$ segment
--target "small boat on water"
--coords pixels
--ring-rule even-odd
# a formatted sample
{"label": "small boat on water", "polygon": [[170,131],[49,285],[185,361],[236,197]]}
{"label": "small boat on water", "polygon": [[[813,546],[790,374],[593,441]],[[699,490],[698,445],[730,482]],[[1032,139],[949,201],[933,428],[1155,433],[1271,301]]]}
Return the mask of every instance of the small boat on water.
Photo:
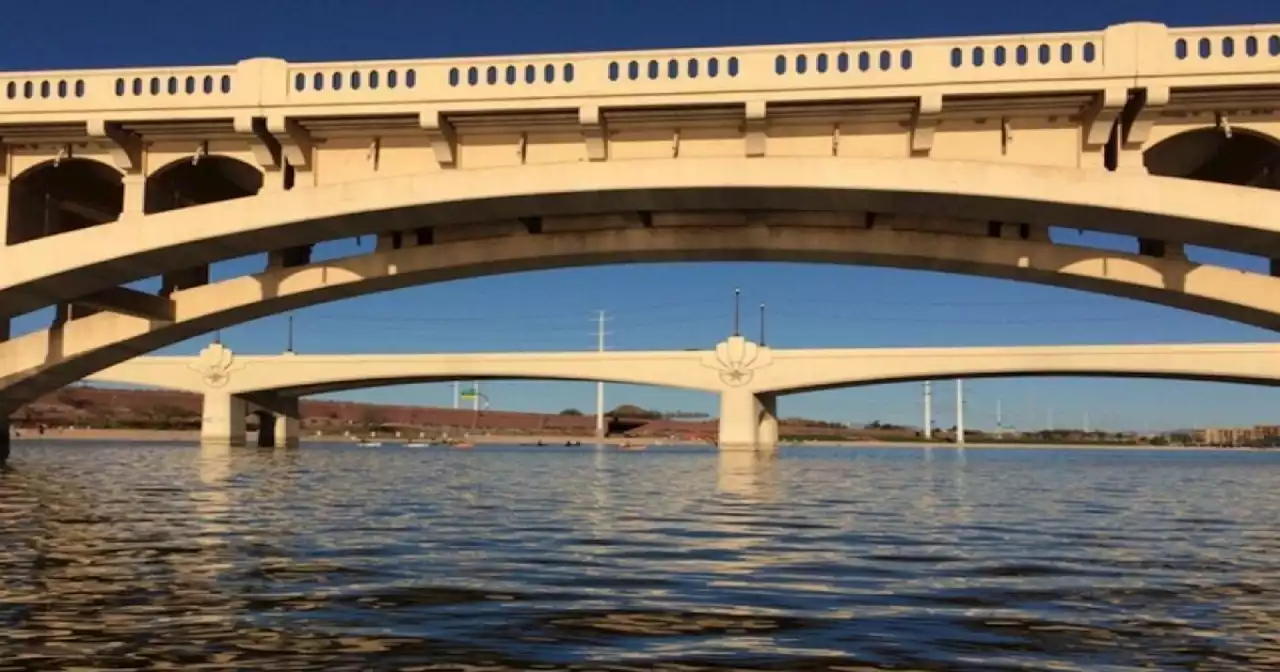
{"label": "small boat on water", "polygon": [[405,447],[410,448],[425,448],[433,446],[431,443],[423,442],[410,442],[405,444]]}
{"label": "small boat on water", "polygon": [[474,448],[474,444],[467,442],[459,442],[457,443],[453,443],[448,446],[451,448],[457,449],[468,450]]}
{"label": "small boat on water", "polygon": [[381,447],[383,444],[379,441],[361,441],[356,444],[359,447]]}

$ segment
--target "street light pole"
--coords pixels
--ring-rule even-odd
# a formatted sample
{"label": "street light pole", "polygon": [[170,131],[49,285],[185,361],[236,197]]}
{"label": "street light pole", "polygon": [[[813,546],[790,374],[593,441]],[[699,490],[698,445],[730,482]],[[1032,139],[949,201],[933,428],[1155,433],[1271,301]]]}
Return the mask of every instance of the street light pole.
{"label": "street light pole", "polygon": [[766,344],[765,337],[766,332],[765,329],[765,311],[766,307],[764,303],[761,303],[759,307],[760,315],[760,330],[759,345],[763,346]]}
{"label": "street light pole", "polygon": [[740,300],[741,290],[735,287],[734,296],[734,311],[733,332],[733,336],[740,336]]}

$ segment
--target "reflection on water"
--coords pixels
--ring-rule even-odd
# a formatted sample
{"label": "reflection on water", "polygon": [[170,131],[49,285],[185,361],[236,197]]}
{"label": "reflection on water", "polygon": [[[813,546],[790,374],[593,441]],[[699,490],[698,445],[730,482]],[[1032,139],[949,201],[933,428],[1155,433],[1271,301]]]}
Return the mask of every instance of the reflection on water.
{"label": "reflection on water", "polygon": [[296,451],[43,443],[17,446],[14,471],[0,475],[0,670],[111,669],[650,669],[961,670],[1280,669],[1280,454],[916,449],[793,450],[774,460],[691,449],[483,449],[464,451],[308,446]]}

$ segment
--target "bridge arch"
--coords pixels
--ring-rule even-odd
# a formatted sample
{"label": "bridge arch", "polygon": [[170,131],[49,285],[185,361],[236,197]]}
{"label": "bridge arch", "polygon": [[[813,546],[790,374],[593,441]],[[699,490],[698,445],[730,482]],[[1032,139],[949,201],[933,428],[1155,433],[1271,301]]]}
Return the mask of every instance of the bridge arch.
{"label": "bridge arch", "polygon": [[[70,157],[64,159],[44,161],[28,168],[14,177],[9,185],[9,199],[7,205],[7,242],[14,245],[111,223],[122,215],[124,194],[123,174],[114,166],[93,157]],[[72,244],[70,237],[61,236],[58,243],[64,246]]]}
{"label": "bridge arch", "polygon": [[1264,131],[1245,127],[1207,127],[1185,131],[1161,140],[1143,152],[1144,164],[1152,175],[1174,177],[1216,183],[1280,190],[1280,139]]}
{"label": "bridge arch", "polygon": [[0,286],[0,303],[16,314],[143,279],[142,275],[179,271],[192,265],[360,235],[427,230],[441,239],[473,236],[471,229],[486,222],[539,222],[556,217],[628,212],[753,210],[807,212],[816,210],[859,215],[859,227],[884,215],[955,217],[994,224],[1064,225],[1280,258],[1279,193],[1155,176],[974,161],[809,157],[648,159],[534,165],[419,173],[283,191],[139,217],[80,231],[58,245],[41,239],[0,250],[0,264],[10,270]]}
{"label": "bridge arch", "polygon": [[617,263],[752,260],[892,266],[1011,279],[1128,297],[1280,330],[1280,278],[1170,259],[1050,244],[1041,241],[940,234],[917,231],[765,225],[736,230],[714,227],[600,229],[569,233],[515,236],[406,247],[299,267],[277,269],[174,293],[174,321],[158,321],[112,313],[95,314],[0,344],[0,410],[146,352],[240,322],[311,305],[406,286],[511,272]]}

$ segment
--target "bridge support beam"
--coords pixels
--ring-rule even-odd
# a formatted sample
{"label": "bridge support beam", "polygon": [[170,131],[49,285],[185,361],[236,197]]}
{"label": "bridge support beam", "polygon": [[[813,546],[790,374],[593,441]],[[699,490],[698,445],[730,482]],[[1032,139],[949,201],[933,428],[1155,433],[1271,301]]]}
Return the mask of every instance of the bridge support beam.
{"label": "bridge support beam", "polygon": [[770,394],[757,395],[748,390],[730,390],[721,392],[718,444],[720,451],[744,451],[773,452],[777,446],[776,395]]}
{"label": "bridge support beam", "polygon": [[235,395],[211,391],[204,394],[201,433],[201,443],[206,445],[221,446],[244,446],[246,438],[245,419],[247,408],[245,400]]}

